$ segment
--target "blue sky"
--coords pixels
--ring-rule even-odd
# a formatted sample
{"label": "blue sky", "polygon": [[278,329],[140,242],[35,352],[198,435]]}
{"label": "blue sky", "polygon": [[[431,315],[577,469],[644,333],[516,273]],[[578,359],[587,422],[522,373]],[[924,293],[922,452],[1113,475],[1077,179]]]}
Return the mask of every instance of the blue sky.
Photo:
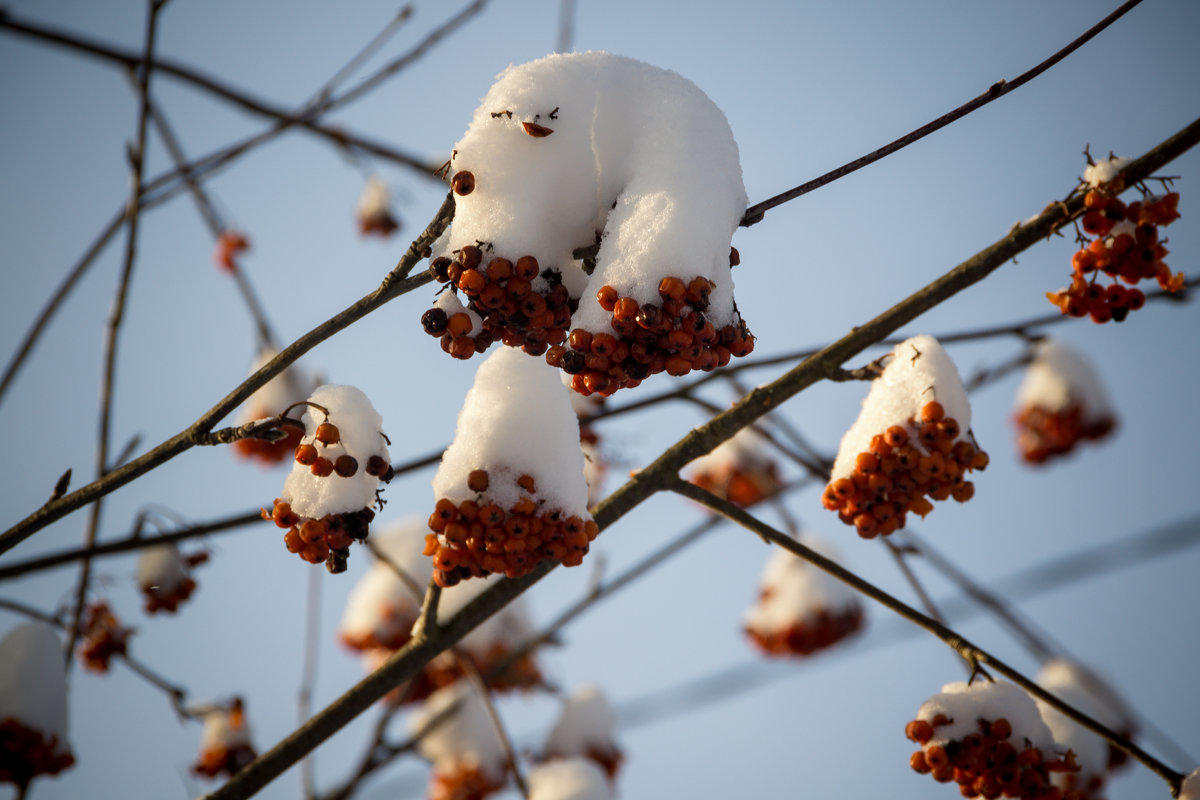
{"label": "blue sky", "polygon": [[[738,304],[766,356],[831,341],[919,288],[1071,190],[1084,165],[1082,149],[1136,156],[1192,121],[1200,104],[1199,7],[1187,1],[1149,0],[1040,79],[894,156],[769,213],[763,223],[736,233]],[[949,649],[928,637],[891,638],[898,623],[876,607],[859,642],[800,664],[740,670],[757,660],[738,630],[768,552],[751,534],[725,526],[570,626],[542,664],[564,688],[596,681],[631,719],[638,697],[735,667],[735,697],[623,729],[622,796],[723,798],[752,792],[910,798],[957,795],[909,771],[904,726],[925,698],[965,674]],[[1034,65],[1109,12],[1111,3],[1018,1],[988,5],[946,2],[690,3],[578,0],[574,49],[606,49],[680,72],[723,108],[739,144],[747,192],[754,203],[866,153]],[[1122,420],[1113,440],[1038,471],[1016,463],[1009,420],[1016,374],[973,394],[975,434],[993,458],[970,504],[937,509],[918,531],[983,583],[1068,553],[1196,516],[1196,354],[1200,325],[1195,306],[1155,303],[1116,326],[1074,320],[1051,331],[1096,361]],[[0,338],[6,359],[52,289],[125,200],[136,101],[124,73],[107,65],[0,31],[0,234],[6,290],[0,294]],[[281,338],[290,341],[373,289],[436,209],[445,188],[392,164],[349,158],[304,132],[287,133],[207,181],[222,214],[254,241],[242,262]],[[137,628],[133,651],[200,701],[243,693],[262,750],[294,729],[309,571],[265,525],[215,537],[193,601],[170,620],[140,614],[131,556],[97,560],[94,590]],[[254,330],[230,281],[211,265],[212,241],[189,199],[185,195],[144,214],[119,359],[113,427],[117,447],[139,435],[139,452],[177,433],[241,381],[254,354]],[[1109,678],[1138,711],[1198,758],[1194,577],[1200,558],[1192,548],[1033,597],[1009,598],[1067,651]],[[66,302],[0,405],[8,467],[0,494],[8,526],[36,508],[68,466],[80,487],[92,471],[103,333],[124,245],[118,236]],[[388,3],[173,1],[161,16],[158,52],[287,108],[302,103],[398,10]],[[551,52],[557,39],[559,2],[498,0],[413,66],[328,120],[437,162],[444,160],[498,71]],[[106,677],[72,670],[71,739],[80,764],[58,779],[37,782],[31,797],[193,797],[205,787],[185,775],[199,739],[199,724],[178,722],[162,696],[119,665]],[[304,367],[365,390],[383,415],[395,459],[444,447],[478,361],[451,362],[418,327],[432,289],[402,297],[305,356]],[[193,450],[106,500],[100,536],[121,537],[141,510],[200,521],[270,503],[283,479],[214,448]],[[1043,293],[1066,284],[1073,244],[1065,237],[1040,244],[905,330],[938,334],[1021,320],[1053,311]],[[190,155],[205,153],[268,124],[158,74],[152,90]],[[600,537],[593,556],[613,576],[703,517],[677,498],[655,497]],[[609,488],[704,419],[694,405],[676,404],[615,419],[600,432],[616,461]],[[139,49],[142,3],[9,3],[9,13]],[[820,506],[816,488],[788,501],[805,528],[837,541],[849,567],[909,602],[914,596],[881,544],[860,542]],[[315,703],[329,703],[360,677],[360,666],[332,637],[347,591],[366,563],[356,552],[348,575],[320,578],[321,640]],[[866,386],[821,384],[785,404],[785,417],[828,453],[856,414]],[[388,242],[358,238],[352,212],[366,175],[379,174],[391,187],[405,228]],[[1200,242],[1192,219],[1200,155],[1174,161],[1183,217],[1170,228],[1171,267],[1195,275]],[[50,609],[69,601],[76,571],[60,568],[0,585],[0,596]],[[371,729],[369,713],[316,752],[319,787],[346,777]],[[557,571],[528,594],[536,620],[546,621],[585,590],[592,567]],[[418,2],[413,18],[360,74],[409,47],[462,6]],[[78,544],[86,515],[76,512],[0,558],[0,565]],[[394,481],[381,522],[429,512],[431,470]],[[1036,661],[988,617],[972,617],[961,632],[1020,668],[1036,671]],[[421,795],[425,766],[410,760],[363,786],[362,798]],[[964,376],[1017,355],[1022,345],[1013,337],[950,348]],[[554,710],[551,701],[530,697],[501,704],[518,737],[536,738]],[[1137,765],[1113,781],[1109,798],[1167,797],[1164,783]],[[161,143],[152,139],[147,166],[153,175],[170,165]],[[296,797],[295,769],[261,796]],[[917,566],[935,598],[951,593],[946,581]],[[672,386],[665,375],[646,383],[631,399]],[[705,395],[722,406],[734,395],[714,386]],[[778,376],[776,367],[747,375],[756,384]],[[1178,770],[1194,767],[1149,744]],[[0,611],[0,632],[21,620]]]}

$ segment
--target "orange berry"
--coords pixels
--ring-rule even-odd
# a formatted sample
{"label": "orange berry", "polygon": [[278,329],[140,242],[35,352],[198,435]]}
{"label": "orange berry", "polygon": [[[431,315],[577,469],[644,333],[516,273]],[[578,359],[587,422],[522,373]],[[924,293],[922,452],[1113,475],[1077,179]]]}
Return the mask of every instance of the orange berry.
{"label": "orange berry", "polygon": [[456,173],[451,180],[451,186],[453,191],[460,196],[465,196],[471,194],[475,187],[475,180],[472,173],[464,170]]}
{"label": "orange berry", "polygon": [[470,316],[465,312],[457,312],[449,317],[447,329],[451,336],[459,337],[464,336],[470,332],[473,326]]}
{"label": "orange berry", "polygon": [[682,280],[676,277],[666,277],[661,280],[658,289],[660,296],[664,299],[673,299],[677,301],[683,301],[687,293],[687,289]]}
{"label": "orange berry", "polygon": [[925,404],[921,410],[921,422],[936,422],[942,419],[944,415],[944,409],[940,402],[934,400]]}
{"label": "orange berry", "polygon": [[320,457],[311,465],[310,470],[313,475],[320,477],[327,477],[332,474],[334,469],[332,461],[324,457]]}
{"label": "orange berry", "polygon": [[340,430],[334,425],[327,422],[323,422],[317,426],[314,436],[315,439],[327,445],[332,445],[340,442]]}
{"label": "orange berry", "polygon": [[468,487],[471,491],[478,492],[482,492],[487,490],[489,483],[488,471],[482,469],[478,469],[470,472],[467,479]]}
{"label": "orange berry", "polygon": [[604,310],[611,312],[620,296],[616,289],[610,285],[604,285],[597,293],[597,301]]}
{"label": "orange berry", "polygon": [[358,461],[352,456],[348,454],[343,454],[336,459],[333,465],[334,471],[341,477],[351,477],[358,471]]}
{"label": "orange berry", "polygon": [[519,278],[529,281],[533,280],[540,274],[540,267],[536,258],[532,256],[527,255],[519,258],[516,263],[514,269],[514,274]]}
{"label": "orange berry", "polygon": [[319,456],[315,447],[311,444],[300,444],[295,451],[295,461],[305,466],[310,466],[316,462]]}
{"label": "orange berry", "polygon": [[518,477],[516,483],[520,488],[531,494],[535,493],[535,481],[532,475],[527,474],[523,474]]}
{"label": "orange berry", "polygon": [[623,297],[616,302],[612,311],[614,319],[620,321],[630,321],[634,320],[640,309],[637,301],[632,298],[627,297]]}

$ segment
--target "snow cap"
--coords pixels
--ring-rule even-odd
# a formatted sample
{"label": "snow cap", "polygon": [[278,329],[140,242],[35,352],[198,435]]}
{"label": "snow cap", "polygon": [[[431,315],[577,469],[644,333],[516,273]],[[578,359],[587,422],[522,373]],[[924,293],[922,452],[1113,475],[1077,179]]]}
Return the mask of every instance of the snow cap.
{"label": "snow cap", "polygon": [[294,462],[292,471],[286,478],[281,496],[291,506],[291,510],[302,517],[320,519],[329,514],[353,512],[372,507],[380,480],[366,471],[369,458],[374,455],[389,461],[388,449],[382,434],[382,419],[363,392],[352,386],[324,385],[316,389],[307,400],[328,410],[328,416],[310,405],[302,418],[307,432],[301,444],[314,444],[317,425],[327,421],[337,426],[341,440],[333,445],[315,444],[321,456],[334,460],[346,453],[358,460],[358,469],[351,477],[344,477],[334,474],[324,477],[313,475],[309,467]]}
{"label": "snow cap", "polygon": [[1025,691],[1010,683],[980,680],[971,684],[957,682],[944,685],[940,693],[922,704],[916,718],[930,722],[940,713],[952,721],[948,724],[934,727],[934,735],[925,746],[944,745],[951,740],[960,740],[970,733],[978,733],[978,720],[982,719],[990,722],[1003,718],[1010,723],[1012,731],[1008,739],[1019,751],[1026,740],[1047,755],[1054,751],[1054,738],[1040,715],[1037,705]]}
{"label": "snow cap", "polygon": [[614,793],[603,771],[592,761],[582,758],[570,758],[550,761],[537,766],[530,771],[527,777],[529,788],[529,800],[612,800]]}
{"label": "snow cap", "polygon": [[[413,624],[419,615],[422,599],[414,594],[389,564],[376,560],[355,585],[348,596],[339,631],[340,638],[349,644],[370,641],[381,643],[406,639]],[[370,541],[386,557],[413,579],[422,592],[432,575],[432,563],[423,553],[426,528],[424,520],[414,517],[399,522],[372,534]]]}
{"label": "snow cap", "polygon": [[[889,362],[879,377],[872,381],[870,391],[855,422],[843,437],[831,474],[832,480],[850,476],[854,472],[856,456],[869,450],[872,437],[885,431],[893,425],[907,426],[911,420],[920,418],[921,409],[928,402],[936,400],[943,406],[946,417],[956,419],[961,430],[954,441],[960,441],[970,435],[971,411],[966,392],[954,363],[934,337],[921,334],[896,345]],[[914,441],[914,446],[921,447],[920,442]]]}
{"label": "snow cap", "polygon": [[46,622],[34,621],[13,628],[0,641],[0,722],[11,717],[31,730],[40,731],[46,739],[57,738],[56,756],[67,754],[71,751],[67,741],[67,685],[62,646],[56,631]]}
{"label": "snow cap", "polygon": [[433,764],[435,771],[452,771],[460,765],[474,766],[491,779],[499,782],[506,770],[506,760],[503,747],[483,701],[468,683],[459,682],[440,689],[430,695],[408,720],[409,734],[416,735],[445,710],[457,705],[451,715],[420,737],[417,743],[418,752]]}
{"label": "snow cap", "polygon": [[491,500],[507,509],[522,496],[515,480],[524,473],[534,477],[538,497],[545,501],[544,511],[558,510],[587,519],[587,490],[578,421],[557,370],[515,348],[502,348],[493,352],[478,368],[473,386],[468,392],[458,418],[454,440],[445,453],[432,483],[435,497],[452,499],[456,504],[477,496],[468,486],[469,473],[478,469],[488,470],[490,481],[487,493]]}
{"label": "snow cap", "polygon": [[[1035,682],[1055,696],[1114,731],[1121,732],[1131,729],[1132,714],[1121,699],[1097,677],[1079,665],[1065,659],[1054,659],[1045,663],[1035,678]],[[1080,725],[1046,703],[1037,700],[1043,718],[1061,749],[1075,751],[1081,770],[1080,780],[1086,781],[1091,776],[1103,776],[1107,770],[1109,758],[1109,746],[1106,740]]]}
{"label": "snow cap", "polygon": [[1082,413],[1081,421],[1086,425],[1112,419],[1113,414],[1106,391],[1092,363],[1079,352],[1058,341],[1046,339],[1035,345],[1033,356],[1016,394],[1016,405],[1018,409],[1037,407],[1050,412],[1063,411],[1078,404]]}
{"label": "snow cap", "polygon": [[137,585],[144,591],[148,591],[160,596],[172,595],[188,578],[188,570],[175,544],[167,542],[142,548],[139,552],[137,571]]}
{"label": "snow cap", "polygon": [[[856,592],[848,586],[805,560],[782,548],[775,548],[767,563],[760,582],[763,592],[758,601],[745,615],[745,626],[750,630],[765,632],[783,630],[795,624],[803,622],[821,610],[834,614],[851,610],[861,605]],[[835,549],[822,539],[806,534],[799,542],[831,560],[838,561],[838,555]]]}
{"label": "snow cap", "polygon": [[1085,184],[1093,188],[1097,188],[1114,180],[1134,159],[1113,156],[1111,158],[1099,160],[1085,168],[1083,175],[1083,180]]}
{"label": "snow cap", "polygon": [[548,734],[544,750],[547,754],[566,757],[583,756],[592,750],[607,752],[616,750],[613,738],[615,723],[614,715],[604,694],[594,685],[586,685],[579,688],[564,700],[560,716]]}

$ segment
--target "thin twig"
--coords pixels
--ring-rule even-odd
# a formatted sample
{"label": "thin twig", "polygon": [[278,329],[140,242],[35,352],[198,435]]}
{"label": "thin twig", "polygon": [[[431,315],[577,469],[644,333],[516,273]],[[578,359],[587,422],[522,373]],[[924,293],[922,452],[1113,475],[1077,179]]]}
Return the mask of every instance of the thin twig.
{"label": "thin twig", "polygon": [[387,41],[413,14],[412,4],[406,4],[387,24],[336,72],[326,82],[305,105],[306,108],[317,108],[327,101],[335,89],[383,46]]}
{"label": "thin twig", "polygon": [[747,208],[740,224],[747,227],[761,221],[767,211],[832,182],[899,150],[913,143],[1022,86],[1046,71],[1094,37],[1142,1],[1129,0],[1073,41],[1036,66],[1010,81],[1000,80],[974,99],[882,147],[801,185]]}
{"label": "thin twig", "polygon": [[[146,66],[141,69],[137,81],[138,110],[134,144],[129,152],[131,179],[126,211],[127,235],[124,259],[115,299],[108,321],[104,353],[96,460],[97,480],[102,479],[110,472],[109,451],[118,341],[137,251],[140,214],[140,204],[146,147],[149,112],[149,87],[158,17],[162,4],[156,0],[149,0],[147,13],[142,62]],[[68,670],[73,662],[73,651],[81,633],[80,628],[87,598],[91,572],[91,560],[85,558],[82,562],[71,625],[68,631],[65,658]],[[103,503],[98,499],[91,509],[86,529],[84,546],[90,548],[96,543]]]}

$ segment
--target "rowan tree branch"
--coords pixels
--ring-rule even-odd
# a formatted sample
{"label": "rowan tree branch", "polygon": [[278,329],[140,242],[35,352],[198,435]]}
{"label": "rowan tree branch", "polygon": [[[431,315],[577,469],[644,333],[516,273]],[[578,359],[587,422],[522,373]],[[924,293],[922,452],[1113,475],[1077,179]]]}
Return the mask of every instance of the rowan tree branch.
{"label": "rowan tree branch", "polygon": [[909,145],[1024,85],[1053,66],[1094,37],[1142,1],[1129,0],[1070,43],[1039,64],[1010,81],[1000,80],[974,99],[882,147],[814,179],[748,208],[739,225],[747,227],[761,221],[767,211],[851,173]]}

